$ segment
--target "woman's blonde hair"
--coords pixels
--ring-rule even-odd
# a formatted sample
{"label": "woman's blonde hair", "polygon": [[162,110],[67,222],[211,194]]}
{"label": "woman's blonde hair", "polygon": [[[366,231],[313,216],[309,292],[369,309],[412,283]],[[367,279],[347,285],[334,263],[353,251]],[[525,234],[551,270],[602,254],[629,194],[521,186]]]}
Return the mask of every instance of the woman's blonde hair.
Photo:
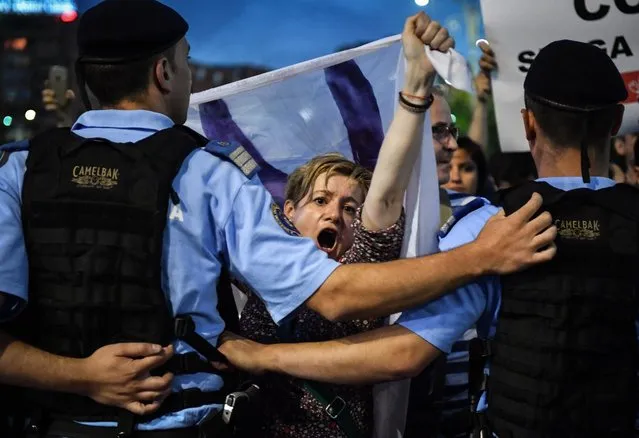
{"label": "woman's blonde hair", "polygon": [[372,176],[372,172],[364,167],[349,160],[340,153],[327,153],[313,158],[298,168],[289,175],[285,191],[286,199],[291,201],[296,205],[305,197],[314,186],[317,179],[320,175],[325,174],[326,182],[331,177],[335,175],[340,175],[345,176],[358,182],[363,191],[365,197],[370,185]]}

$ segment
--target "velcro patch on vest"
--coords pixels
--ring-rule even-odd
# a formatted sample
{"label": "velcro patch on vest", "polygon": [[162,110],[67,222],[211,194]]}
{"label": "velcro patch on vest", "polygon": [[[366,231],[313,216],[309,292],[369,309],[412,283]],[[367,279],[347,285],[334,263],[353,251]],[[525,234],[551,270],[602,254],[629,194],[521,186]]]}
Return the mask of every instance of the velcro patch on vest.
{"label": "velcro patch on vest", "polygon": [[248,178],[252,178],[260,169],[254,158],[247,152],[243,146],[236,142],[211,141],[205,148],[210,153],[233,163]]}
{"label": "velcro patch on vest", "polygon": [[563,239],[574,240],[596,240],[600,238],[601,234],[601,225],[600,220],[594,218],[590,219],[582,218],[578,219],[566,218],[555,219],[555,225],[558,231],[558,235]]}
{"label": "velcro patch on vest", "polygon": [[106,167],[87,165],[77,165],[72,168],[71,182],[82,188],[87,188],[103,190],[109,190],[118,185],[120,174],[120,170],[117,168]]}
{"label": "velcro patch on vest", "polygon": [[301,235],[295,226],[285,215],[279,206],[274,201],[271,206],[271,211],[274,218],[280,227],[286,232],[290,235],[295,236],[299,236]]}

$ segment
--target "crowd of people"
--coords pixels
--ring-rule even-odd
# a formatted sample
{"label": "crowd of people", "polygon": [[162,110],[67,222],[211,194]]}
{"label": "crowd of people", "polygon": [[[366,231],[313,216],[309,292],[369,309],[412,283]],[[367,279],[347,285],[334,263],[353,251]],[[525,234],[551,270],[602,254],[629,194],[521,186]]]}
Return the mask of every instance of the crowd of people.
{"label": "crowd of people", "polygon": [[[31,140],[0,147],[0,384],[0,437],[146,437],[150,438],[285,437],[376,438],[373,384],[411,378],[403,437],[634,437],[637,412],[637,301],[634,271],[639,254],[639,197],[636,160],[637,135],[616,136],[628,92],[618,70],[605,53],[590,45],[568,40],[554,41],[540,51],[526,76],[522,117],[529,153],[500,153],[487,157],[491,75],[498,66],[491,46],[482,42],[473,119],[468,132],[461,136],[424,46],[446,53],[455,43],[446,29],[422,12],[407,19],[401,36],[407,72],[392,121],[372,170],[333,152],[315,157],[288,175],[284,205],[277,205],[261,183],[245,149],[221,139],[207,139],[185,127],[190,91],[188,25],[177,12],[155,0],[106,0],[83,14],[78,31],[78,83],[87,110],[69,127],[44,132]],[[400,260],[406,222],[403,205],[414,162],[424,144],[433,146],[440,194],[439,254]],[[43,90],[46,108],[63,113],[52,90]],[[238,315],[232,286],[247,298]],[[423,142],[425,117],[429,117],[433,137]],[[397,322],[389,326],[387,316],[402,312]]]}

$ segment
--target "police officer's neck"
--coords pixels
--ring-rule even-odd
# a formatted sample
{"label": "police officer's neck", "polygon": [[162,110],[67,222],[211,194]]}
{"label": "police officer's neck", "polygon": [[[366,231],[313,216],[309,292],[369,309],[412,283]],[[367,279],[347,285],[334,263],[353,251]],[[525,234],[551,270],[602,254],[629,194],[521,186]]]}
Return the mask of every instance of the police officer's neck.
{"label": "police officer's neck", "polygon": [[150,111],[162,114],[169,116],[168,112],[165,105],[159,104],[154,104],[153,102],[146,100],[130,100],[126,99],[111,105],[101,105],[101,109],[110,110],[125,110],[129,111],[138,110],[143,110]]}
{"label": "police officer's neck", "polygon": [[[581,150],[577,147],[549,147],[541,154],[535,154],[534,158],[539,178],[562,177],[581,177]],[[589,150],[590,168],[590,175],[593,177],[608,177],[608,153],[595,153],[592,148]]]}

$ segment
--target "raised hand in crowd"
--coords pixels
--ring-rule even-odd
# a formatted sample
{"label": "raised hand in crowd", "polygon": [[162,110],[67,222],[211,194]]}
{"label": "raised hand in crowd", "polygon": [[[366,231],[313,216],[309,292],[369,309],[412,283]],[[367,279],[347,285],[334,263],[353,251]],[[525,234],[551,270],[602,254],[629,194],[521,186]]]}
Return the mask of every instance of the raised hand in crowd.
{"label": "raised hand in crowd", "polygon": [[482,50],[482,55],[479,62],[480,70],[478,74],[475,78],[475,87],[478,101],[485,103],[492,93],[491,73],[497,69],[497,65],[494,52],[490,46],[486,41],[480,41],[477,46]]}
{"label": "raised hand in crowd", "polygon": [[474,81],[476,96],[476,101],[471,122],[468,133],[468,137],[476,143],[480,145],[485,153],[488,145],[488,103],[492,93],[492,86],[491,75],[493,71],[497,69],[497,64],[494,52],[487,41],[482,40],[477,44],[482,53],[479,63],[480,70],[476,76]]}
{"label": "raised hand in crowd", "polygon": [[[446,29],[423,12],[420,12],[407,20],[402,35],[402,42],[404,50],[404,55],[409,66],[407,73],[414,73],[416,76],[434,79],[435,73],[434,67],[425,53],[424,46],[429,46],[431,49],[445,52],[454,47],[454,41]],[[407,76],[407,83],[411,76]]]}
{"label": "raised hand in crowd", "polygon": [[42,91],[42,101],[45,111],[54,112],[57,119],[57,127],[66,127],[71,126],[73,119],[72,108],[75,97],[73,90],[67,90],[61,104],[56,93],[51,87],[48,80],[44,82],[44,87]]}

